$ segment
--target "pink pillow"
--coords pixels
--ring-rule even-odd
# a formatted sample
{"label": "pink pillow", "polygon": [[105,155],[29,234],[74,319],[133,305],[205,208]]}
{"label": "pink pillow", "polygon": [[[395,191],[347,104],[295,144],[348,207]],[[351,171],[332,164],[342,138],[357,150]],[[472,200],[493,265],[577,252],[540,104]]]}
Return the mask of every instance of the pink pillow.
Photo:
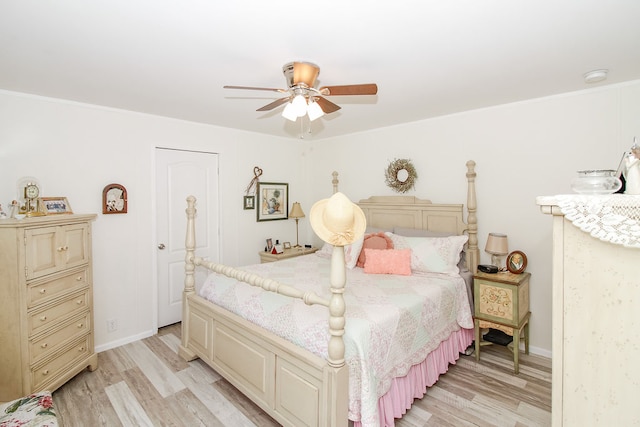
{"label": "pink pillow", "polygon": [[365,265],[366,259],[365,248],[376,249],[393,249],[394,247],[392,239],[383,232],[379,232],[366,235],[364,238],[362,249],[359,256],[357,261],[356,266],[363,268]]}
{"label": "pink pillow", "polygon": [[411,275],[411,249],[392,250],[384,249],[385,250],[367,248],[362,251],[366,252],[366,260],[364,268],[364,273],[375,274],[386,274]]}

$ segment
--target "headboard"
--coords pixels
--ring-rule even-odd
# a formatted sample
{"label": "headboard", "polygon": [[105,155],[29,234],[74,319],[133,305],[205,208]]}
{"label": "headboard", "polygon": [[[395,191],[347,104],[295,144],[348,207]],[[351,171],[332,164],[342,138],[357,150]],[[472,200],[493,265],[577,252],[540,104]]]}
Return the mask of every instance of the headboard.
{"label": "headboard", "polygon": [[476,210],[477,206],[475,188],[475,161],[467,161],[467,168],[467,222],[464,221],[464,204],[435,204],[428,200],[423,200],[413,196],[374,196],[367,199],[360,200],[358,204],[365,214],[368,227],[391,230],[395,227],[413,228],[438,232],[447,232],[459,235],[467,233],[469,237],[466,250],[466,265],[471,272],[476,273],[479,260],[479,251],[478,247]]}

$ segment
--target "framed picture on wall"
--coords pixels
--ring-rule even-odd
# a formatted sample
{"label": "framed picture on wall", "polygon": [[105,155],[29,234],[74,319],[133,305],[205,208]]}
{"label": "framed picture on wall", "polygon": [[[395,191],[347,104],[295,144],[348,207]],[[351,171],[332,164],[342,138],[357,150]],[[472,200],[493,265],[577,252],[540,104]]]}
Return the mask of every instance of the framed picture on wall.
{"label": "framed picture on wall", "polygon": [[112,183],[103,188],[102,200],[103,208],[103,214],[116,214],[127,213],[127,192],[125,187],[119,184]]}
{"label": "framed picture on wall", "polygon": [[275,183],[259,182],[257,185],[257,198],[256,202],[257,208],[257,221],[282,220],[288,219],[288,183]]}

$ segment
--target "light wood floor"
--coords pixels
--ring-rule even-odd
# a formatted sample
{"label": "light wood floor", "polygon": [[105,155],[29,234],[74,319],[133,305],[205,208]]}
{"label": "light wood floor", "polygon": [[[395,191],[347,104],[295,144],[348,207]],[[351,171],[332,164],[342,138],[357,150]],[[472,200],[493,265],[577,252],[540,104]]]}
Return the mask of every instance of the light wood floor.
{"label": "light wood floor", "polygon": [[[274,426],[278,425],[259,408],[245,398],[232,386],[198,359],[188,363],[177,356],[177,350],[180,340],[180,324],[161,328],[158,335],[98,354],[99,368],[94,372],[84,371],[55,392],[53,396],[59,419],[64,427],[83,426],[260,426]],[[395,423],[397,427],[423,426],[549,426],[551,417],[551,360],[537,356],[520,354],[520,375],[513,375],[512,355],[506,347],[494,345],[483,347],[481,361],[477,364],[474,356],[464,356],[430,389],[424,398],[416,402],[404,417]]]}

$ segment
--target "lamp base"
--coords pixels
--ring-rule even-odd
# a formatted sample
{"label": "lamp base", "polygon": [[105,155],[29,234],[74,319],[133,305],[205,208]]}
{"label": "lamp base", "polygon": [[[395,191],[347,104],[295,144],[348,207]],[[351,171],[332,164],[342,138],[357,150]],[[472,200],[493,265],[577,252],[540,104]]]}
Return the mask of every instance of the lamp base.
{"label": "lamp base", "polygon": [[491,259],[491,264],[501,269],[505,267],[501,266],[501,260],[502,256],[500,255],[498,255],[492,254]]}

